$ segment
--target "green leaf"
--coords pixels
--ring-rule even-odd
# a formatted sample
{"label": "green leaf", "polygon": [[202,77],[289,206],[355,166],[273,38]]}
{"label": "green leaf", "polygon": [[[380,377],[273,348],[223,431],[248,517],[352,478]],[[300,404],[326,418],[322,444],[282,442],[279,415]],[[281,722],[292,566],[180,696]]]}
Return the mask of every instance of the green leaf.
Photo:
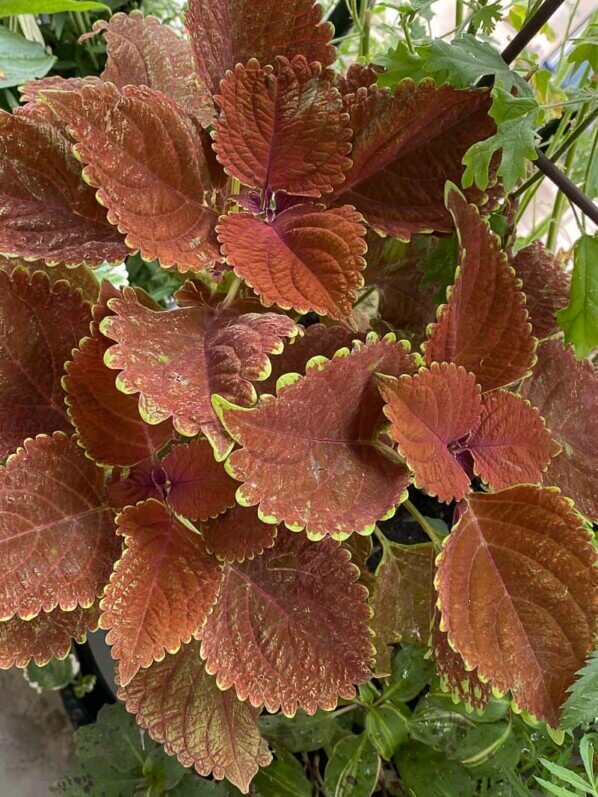
{"label": "green leaf", "polygon": [[425,77],[431,77],[438,83],[447,83],[458,88],[465,88],[473,85],[481,76],[490,75],[502,82],[508,91],[515,86],[521,96],[531,96],[532,90],[522,78],[509,68],[501,56],[499,51],[486,42],[480,41],[470,34],[463,34],[449,43],[439,39],[433,39],[417,44],[411,53],[402,41],[380,61],[388,70],[378,79],[381,85],[393,87],[405,77],[411,77],[416,83]]}
{"label": "green leaf", "polygon": [[541,757],[540,763],[553,775],[574,788],[580,790],[585,793],[591,789],[590,785],[579,775],[571,770],[557,764]]}
{"label": "green leaf", "polygon": [[566,730],[572,729],[576,726],[593,722],[598,716],[598,649],[592,653],[583,667],[578,673],[578,678],[569,689],[570,695],[564,705],[560,727]]}
{"label": "green leaf", "polygon": [[194,774],[186,774],[180,782],[172,789],[168,791],[168,797],[229,797],[242,794],[236,788],[227,782],[217,782],[198,777]]}
{"label": "green leaf", "polygon": [[268,767],[261,769],[255,777],[253,783],[260,797],[273,797],[280,794],[288,795],[288,797],[311,797],[312,788],[299,761],[291,754],[283,750],[275,750],[276,757]]}
{"label": "green leaf", "polygon": [[598,741],[598,734],[595,733],[591,734],[585,734],[580,741],[580,754],[590,783],[595,783],[594,764],[594,758],[596,754],[596,750]]}
{"label": "green leaf", "polygon": [[521,754],[521,747],[518,741],[514,736],[511,723],[504,721],[502,722],[481,724],[469,730],[450,757],[455,759],[470,770],[474,770],[476,776],[496,774],[506,769],[513,770],[519,761]]}
{"label": "green leaf", "polygon": [[408,745],[400,748],[394,758],[404,785],[415,795],[434,795],[434,797],[472,797],[475,793],[474,784],[467,770],[456,762],[448,760],[445,755],[417,742],[412,742]]}
{"label": "green leaf", "polygon": [[60,12],[71,11],[80,12],[94,10],[101,10],[110,11],[110,7],[100,2],[95,2],[95,0],[0,0],[0,17],[10,16],[20,14],[51,14]]}
{"label": "green leaf", "polygon": [[318,710],[312,717],[299,708],[294,717],[288,718],[281,714],[261,716],[258,721],[261,734],[270,742],[277,746],[281,746],[293,753],[298,752],[307,752],[324,747],[331,741],[337,729],[337,724],[333,713]]}
{"label": "green leaf", "polygon": [[481,30],[484,34],[489,35],[493,32],[497,22],[501,19],[503,12],[501,1],[483,5],[481,4],[477,6],[471,15],[470,24],[477,30]]}
{"label": "green leaf", "polygon": [[41,666],[36,665],[33,661],[28,664],[25,670],[25,675],[28,682],[39,689],[44,690],[59,690],[64,688],[70,684],[76,674],[74,664],[74,658],[69,655],[63,660],[53,659],[45,665]]}
{"label": "green leaf", "polygon": [[390,760],[398,747],[402,744],[406,743],[409,737],[409,718],[403,706],[386,702],[378,706],[372,706],[367,712],[365,722],[365,730],[370,740],[382,758]]}
{"label": "green leaf", "polygon": [[535,145],[535,127],[538,110],[537,102],[529,97],[514,97],[499,84],[492,89],[493,103],[489,113],[497,123],[497,132],[492,136],[471,146],[463,157],[463,164],[467,167],[462,179],[463,186],[467,188],[474,184],[484,191],[489,185],[489,167],[495,152],[501,151],[500,162],[497,173],[501,177],[506,191],[511,191],[519,179],[526,177],[528,160],[535,160],[537,156]]}
{"label": "green leaf", "polygon": [[416,645],[404,645],[396,654],[392,663],[392,672],[387,686],[382,695],[383,699],[404,702],[411,700],[417,696],[431,680],[435,672],[434,662],[426,658],[426,650]]}
{"label": "green leaf", "polygon": [[75,734],[77,766],[59,782],[57,789],[68,797],[79,797],[83,794],[93,797],[131,797],[136,793],[159,794],[178,785],[187,772],[175,759],[167,756],[164,750],[139,729],[132,715],[127,713],[122,705],[116,704],[102,708],[95,724],[82,727]]}
{"label": "green leaf", "polygon": [[11,31],[0,24],[0,89],[20,85],[31,79],[45,76],[52,67],[56,61],[55,57],[47,54],[44,48],[38,43],[29,41],[19,34]]}
{"label": "green leaf", "polygon": [[549,794],[553,794],[557,797],[579,797],[579,794],[577,792],[569,791],[569,789],[565,789],[561,786],[555,786],[555,784],[541,778],[535,777],[536,782],[543,786]]}
{"label": "green leaf", "polygon": [[579,65],[588,62],[593,72],[598,72],[598,22],[590,24],[582,38],[573,41],[577,42],[569,54],[567,59],[568,63]]}
{"label": "green leaf", "polygon": [[438,238],[434,249],[418,263],[418,269],[424,273],[421,285],[422,288],[437,285],[438,289],[433,299],[437,305],[446,301],[446,289],[455,282],[455,274],[458,263],[458,243],[456,233],[446,237]]}
{"label": "green leaf", "polygon": [[577,242],[574,249],[574,265],[571,282],[570,299],[568,306],[557,312],[557,321],[565,336],[565,340],[574,347],[578,360],[589,356],[598,343],[598,236],[583,235]]}
{"label": "green leaf", "polygon": [[379,774],[380,760],[376,751],[366,734],[347,737],[338,742],[326,767],[325,774],[325,792],[328,797],[368,797],[374,792]]}

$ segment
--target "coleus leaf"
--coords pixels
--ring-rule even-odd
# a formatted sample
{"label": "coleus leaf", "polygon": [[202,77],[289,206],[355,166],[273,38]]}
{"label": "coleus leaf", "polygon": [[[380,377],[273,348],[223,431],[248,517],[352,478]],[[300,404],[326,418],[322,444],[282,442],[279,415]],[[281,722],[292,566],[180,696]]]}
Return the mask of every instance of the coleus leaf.
{"label": "coleus leaf", "polygon": [[214,678],[207,673],[200,657],[200,642],[192,641],[174,655],[167,655],[164,659],[139,672],[127,686],[119,690],[119,698],[125,702],[127,710],[136,715],[137,722],[148,731],[151,738],[163,745],[167,753],[176,755],[181,764],[186,767],[193,766],[201,776],[211,775],[218,780],[225,778],[244,793],[248,792],[250,782],[260,766],[267,766],[273,758],[259,732],[257,721],[259,711],[238,700],[233,690],[223,691],[219,689]]}
{"label": "coleus leaf", "polygon": [[80,77],[65,78],[58,75],[53,75],[40,79],[27,81],[21,89],[21,101],[23,105],[14,109],[13,113],[32,117],[38,120],[54,124],[59,123],[52,111],[42,99],[42,92],[49,90],[74,91],[79,92],[87,85],[98,86],[102,84],[101,78],[91,75]]}
{"label": "coleus leaf", "polygon": [[433,326],[425,347],[426,363],[451,361],[474,373],[484,392],[510,384],[526,375],[534,362],[535,339],[531,335],[531,326],[528,322],[524,296],[520,290],[520,284],[504,253],[500,251],[500,242],[481,218],[477,209],[468,203],[455,186],[449,186],[447,192],[447,206],[453,215],[458,232],[460,247],[460,263],[455,284],[448,292],[448,303],[440,309],[437,323]]}
{"label": "coleus leaf", "polygon": [[215,152],[226,171],[247,186],[269,192],[283,190],[290,194],[319,197],[323,192],[331,192],[344,178],[344,173],[350,166],[351,132],[339,92],[322,73],[322,65],[317,62],[309,64],[302,56],[291,60],[278,56],[272,65],[262,67],[254,57],[244,66],[240,64],[222,80],[217,101],[222,110],[216,126]]}
{"label": "coleus leaf", "polygon": [[492,688],[489,682],[480,680],[476,672],[466,669],[463,659],[450,645],[446,633],[440,630],[440,612],[435,610],[431,626],[430,645],[437,671],[441,679],[441,684],[444,689],[449,691],[467,706],[480,710],[484,709],[490,700],[492,693]]}
{"label": "coleus leaf", "polygon": [[526,297],[526,305],[534,336],[541,340],[557,332],[556,312],[567,305],[569,292],[570,276],[564,271],[556,257],[546,249],[541,241],[536,241],[518,252],[512,262],[518,278],[523,282],[522,289]]}
{"label": "coleus leaf", "polygon": [[280,532],[274,546],[255,559],[240,565],[228,565],[218,600],[203,629],[201,650],[208,672],[216,674],[218,686],[225,689],[234,685],[239,698],[257,707],[263,705],[271,712],[281,709],[286,716],[292,716],[299,705],[312,715],[317,708],[334,709],[339,696],[349,699],[355,695],[354,684],[366,681],[371,675],[369,666],[373,651],[367,626],[370,613],[366,602],[367,590],[357,582],[358,571],[350,562],[349,553],[329,538],[313,544],[302,533]]}
{"label": "coleus leaf", "polygon": [[304,376],[308,361],[315,356],[322,356],[330,359],[340,349],[344,347],[351,347],[353,341],[361,336],[344,326],[336,325],[330,327],[317,323],[307,327],[303,333],[290,340],[281,355],[273,359],[271,373],[267,380],[260,382],[257,386],[261,394],[267,393],[276,394],[276,383],[280,377],[290,373],[297,373]]}
{"label": "coleus leaf", "polygon": [[286,316],[269,313],[240,315],[232,309],[220,309],[215,312],[205,306],[195,305],[168,311],[157,312],[140,305],[132,291],[124,291],[123,299],[112,299],[109,304],[114,315],[101,322],[101,331],[119,343],[108,350],[104,361],[109,367],[122,370],[117,379],[118,388],[126,393],[140,393],[139,407],[141,415],[148,423],[158,423],[172,416],[175,429],[182,435],[194,436],[201,430],[210,440],[219,459],[224,458],[230,448],[230,441],[221,428],[210,403],[211,394],[218,393],[243,406],[249,406],[256,402],[257,394],[250,380],[261,380],[269,375],[269,355],[281,352],[283,338],[297,334],[298,330],[293,321]]}
{"label": "coleus leaf", "polygon": [[61,386],[62,368],[72,349],[87,332],[91,318],[90,307],[82,301],[81,294],[62,280],[51,286],[49,277],[40,272],[29,274],[22,268],[17,268],[11,275],[0,269],[0,406],[2,410],[0,425],[0,459],[5,459],[24,439],[43,432],[70,431],[71,427],[64,403],[64,392]]}
{"label": "coleus leaf", "polygon": [[48,613],[42,612],[31,620],[21,620],[18,616],[0,623],[0,669],[8,669],[14,666],[24,668],[32,661],[39,666],[45,666],[52,658],[63,659],[68,655],[73,640],[79,643],[84,642],[88,632],[97,630],[99,611],[95,605],[90,608],[78,607],[71,611],[63,611],[57,608]]}
{"label": "coleus leaf", "polygon": [[399,545],[385,540],[382,558],[377,568],[370,592],[369,603],[373,611],[370,627],[374,633],[373,643],[376,649],[375,672],[378,676],[390,675],[391,670],[391,645],[399,642],[403,644],[414,643],[421,645],[427,644],[430,632],[434,566],[435,553],[432,544]]}
{"label": "coleus leaf", "polygon": [[480,388],[473,375],[454,363],[432,363],[429,369],[422,369],[416,376],[404,375],[398,378],[382,375],[378,377],[380,391],[386,402],[384,411],[391,423],[390,433],[397,442],[399,450],[414,474],[416,486],[446,502],[463,498],[469,488],[470,479],[463,465],[449,448],[467,435],[479,419],[481,408]]}
{"label": "coleus leaf", "polygon": [[0,252],[7,256],[20,256],[32,259],[41,259],[51,264],[77,265],[81,264],[98,265],[104,261],[120,261],[126,256],[127,250],[120,235],[106,220],[106,213],[95,201],[94,192],[82,182],[80,168],[71,152],[71,144],[63,134],[52,125],[22,115],[0,112]]}
{"label": "coleus leaf", "polygon": [[52,286],[59,281],[67,281],[72,290],[79,290],[85,303],[92,306],[98,301],[100,286],[93,270],[86,266],[81,266],[70,268],[62,264],[48,266],[42,261],[29,261],[19,257],[4,258],[0,256],[0,269],[12,275],[17,268],[24,269],[30,273],[42,270],[48,278]]}
{"label": "coleus leaf", "polygon": [[163,24],[154,16],[145,17],[141,11],[133,10],[130,14],[116,13],[108,21],[99,20],[94,23],[91,33],[84,35],[83,40],[102,32],[106,41],[107,62],[101,77],[103,81],[111,82],[120,89],[127,85],[146,86],[159,91],[177,101],[186,112],[201,123],[209,124],[214,116],[214,107],[209,93],[197,80],[192,49],[188,40],[179,38],[173,28]]}
{"label": "coleus leaf", "polygon": [[[86,87],[80,92],[46,91],[43,97],[77,142],[76,151],[79,158],[88,165],[84,169],[84,178],[98,189],[97,198],[108,210],[108,219],[126,234],[127,246],[138,249],[146,260],[158,259],[163,267],[177,266],[180,271],[199,270],[220,256],[214,231],[217,214],[205,203],[204,192],[210,188],[209,170],[198,131],[180,106],[165,95],[146,86],[126,86],[120,91],[109,82],[99,87]],[[157,141],[169,143],[156,148]]]}
{"label": "coleus leaf", "polygon": [[0,469],[0,550],[3,566],[0,582],[0,618],[5,621],[15,616],[25,620],[34,619],[41,611],[49,612],[58,607],[65,611],[89,607],[101,593],[118,553],[120,545],[115,535],[110,511],[104,502],[103,472],[87,459],[75,442],[61,431],[50,437],[43,435],[24,441],[24,447],[8,458],[6,466]]}
{"label": "coleus leaf", "polygon": [[[66,399],[70,419],[77,431],[79,443],[97,463],[107,465],[132,466],[152,456],[173,437],[172,423],[165,421],[156,426],[147,425],[139,415],[138,403],[135,397],[123,394],[115,385],[114,374],[104,363],[105,354],[111,343],[99,330],[99,323],[111,314],[108,304],[110,299],[122,297],[121,292],[104,279],[99,294],[92,310],[91,337],[83,339],[72,353],[72,361],[66,363],[62,384],[67,394]],[[151,308],[158,308],[141,289],[136,289],[135,294],[140,302]]]}
{"label": "coleus leaf", "polygon": [[100,627],[109,631],[106,640],[112,647],[112,655],[117,661],[121,686],[126,686],[140,669],[164,658],[165,652],[175,653],[201,628],[215,600],[222,578],[221,567],[215,558],[209,555],[200,536],[189,529],[163,504],[153,498],[133,507],[127,507],[117,518],[119,533],[125,537],[125,548],[121,559],[117,562],[101,603]]}
{"label": "coleus leaf", "polygon": [[336,320],[349,316],[357,291],[364,284],[361,272],[365,266],[364,254],[367,248],[363,238],[366,232],[361,214],[348,205],[325,210],[323,206],[296,205],[280,213],[270,223],[245,212],[230,214],[220,219],[218,233],[223,253],[238,275],[254,289],[266,306],[275,305],[303,313],[312,310]]}
{"label": "coleus leaf", "polygon": [[186,444],[174,446],[166,457],[159,462],[166,476],[167,481],[165,492],[167,503],[178,513],[192,520],[208,520],[235,506],[235,492],[237,485],[225,471],[223,465],[214,459],[213,451],[208,441],[204,439],[198,439]]}
{"label": "coleus leaf", "polygon": [[411,340],[419,343],[423,340],[427,326],[435,319],[436,306],[434,301],[435,287],[431,281],[427,281],[421,265],[430,248],[421,242],[409,244],[390,238],[384,238],[370,231],[365,241],[368,243],[367,264],[365,275],[366,284],[376,286],[378,297],[378,310],[381,317]]}
{"label": "coleus leaf", "polygon": [[335,62],[337,50],[330,44],[334,31],[333,25],[322,21],[322,9],[311,0],[297,0],[292,3],[280,3],[275,0],[264,0],[258,4],[248,0],[223,0],[215,4],[209,0],[191,0],[186,17],[186,24],[193,46],[200,80],[212,93],[216,93],[221,80],[228,70],[233,70],[238,63],[245,63],[251,58],[256,58],[262,65],[273,64],[276,56],[284,56],[290,60],[297,55],[304,56],[309,63],[317,61],[325,66]]}
{"label": "coleus leaf", "polygon": [[225,399],[214,396],[214,405],[228,432],[242,448],[232,453],[226,464],[230,474],[243,483],[237,491],[237,501],[243,505],[259,505],[259,516],[268,523],[284,523],[291,529],[306,528],[309,536],[316,539],[331,534],[343,538],[353,532],[369,534],[377,520],[392,513],[403,498],[407,482],[407,471],[378,446],[376,438],[382,418],[382,404],[372,375],[378,371],[393,374],[414,372],[415,360],[391,334],[380,341],[374,335],[365,345],[356,340],[353,350],[341,349],[331,361],[317,356],[308,362],[305,378],[292,373],[287,381],[278,380],[278,397],[250,410],[235,406]]}
{"label": "coleus leaf", "polygon": [[538,348],[538,360],[531,377],[522,384],[521,395],[535,406],[551,430],[553,436],[563,449],[548,466],[544,481],[548,484],[557,484],[564,493],[574,499],[579,510],[592,520],[598,518],[598,496],[595,489],[598,479],[598,464],[595,456],[598,445],[598,415],[595,411],[598,401],[598,379],[590,362],[576,360],[573,350],[557,339],[544,342]]}
{"label": "coleus leaf", "polygon": [[[332,201],[354,205],[365,217],[370,226],[396,237],[407,239],[415,232],[450,231],[453,223],[443,201],[444,186],[447,179],[459,183],[463,170],[461,159],[470,145],[492,133],[495,125],[487,114],[490,103],[487,91],[462,91],[446,86],[437,88],[427,80],[416,86],[410,81],[403,81],[392,94],[376,87],[362,88],[345,99],[353,133],[352,166],[343,182],[333,194]],[[471,199],[481,203],[487,198],[479,192],[469,194]]]}
{"label": "coleus leaf", "polygon": [[265,523],[259,519],[255,507],[248,508],[236,505],[222,515],[201,525],[201,529],[208,551],[215,554],[218,558],[228,562],[241,561],[252,558],[274,545],[278,530],[277,526]]}
{"label": "coleus leaf", "polygon": [[467,500],[467,509],[449,537],[443,550],[437,574],[437,585],[441,615],[441,630],[446,631],[451,646],[462,655],[467,669],[478,667],[478,675],[490,680],[502,691],[510,690],[520,708],[556,727],[567,690],[592,646],[597,629],[598,609],[594,548],[587,531],[567,500],[553,490],[521,485],[495,494],[473,494]]}
{"label": "coleus leaf", "polygon": [[67,394],[66,399],[69,410],[69,415],[82,446],[96,462],[106,465],[132,466],[147,458],[160,449],[173,435],[171,422],[165,421],[155,426],[147,425],[140,416],[136,399],[119,391],[115,385],[114,374],[104,363],[104,356],[112,343],[96,330],[93,335],[81,341],[80,346],[72,352],[72,361],[65,363],[65,375],[62,383]]}
{"label": "coleus leaf", "polygon": [[466,446],[473,456],[475,472],[496,491],[519,484],[542,482],[542,476],[552,457],[559,453],[560,447],[553,439],[538,411],[517,395],[504,392],[493,392],[484,397],[479,421],[467,441]]}

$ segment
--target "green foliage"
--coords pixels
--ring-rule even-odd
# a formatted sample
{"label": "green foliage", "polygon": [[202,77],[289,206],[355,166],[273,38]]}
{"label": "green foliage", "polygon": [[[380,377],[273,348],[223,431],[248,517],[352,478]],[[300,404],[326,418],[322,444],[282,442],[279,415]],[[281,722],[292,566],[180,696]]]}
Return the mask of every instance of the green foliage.
{"label": "green foliage", "polygon": [[382,758],[389,760],[399,746],[407,741],[409,736],[409,717],[406,709],[399,704],[386,702],[371,707],[367,712],[365,722],[365,729],[370,740]]}
{"label": "green foliage", "polygon": [[447,83],[458,88],[465,88],[474,84],[479,78],[488,75],[502,82],[507,91],[516,88],[521,95],[528,96],[532,93],[527,83],[514,71],[507,66],[498,51],[486,42],[480,41],[470,34],[463,34],[449,43],[441,39],[431,39],[415,44],[412,51],[401,41],[379,61],[388,69],[379,79],[380,85],[393,87],[404,78],[409,77],[417,82],[426,77],[432,77],[438,84]]}
{"label": "green foliage", "polygon": [[42,45],[27,40],[23,36],[0,25],[0,88],[6,88],[20,85],[28,80],[45,76],[56,62],[56,57],[48,54]]}
{"label": "green foliage", "polygon": [[598,72],[598,22],[592,22],[581,38],[577,40],[567,59],[568,62],[577,66],[582,65],[585,61],[589,64],[593,72]]}
{"label": "green foliage", "polygon": [[93,10],[103,10],[110,11],[109,6],[93,0],[0,0],[0,17],[3,17],[20,14],[51,14],[68,11],[75,12],[83,12]]}
{"label": "green foliage", "polygon": [[561,723],[561,727],[565,729],[571,729],[579,725],[584,725],[595,721],[598,717],[598,651],[594,651],[584,666],[579,672],[579,678],[570,689],[570,695],[565,703]]}
{"label": "green foliage", "polygon": [[53,659],[45,665],[40,666],[31,661],[26,667],[25,674],[27,680],[35,689],[55,691],[71,686],[76,697],[80,698],[94,689],[96,677],[92,675],[82,676],[78,663],[74,656],[70,655],[63,660]]}
{"label": "green foliage", "polygon": [[383,692],[382,699],[404,702],[414,699],[434,677],[435,671],[434,663],[426,655],[426,650],[416,645],[405,645],[396,654],[393,660],[391,674],[388,685]]}
{"label": "green foliage", "polygon": [[379,757],[367,734],[362,734],[358,736],[352,735],[340,740],[334,749],[326,768],[324,782],[325,790],[327,797],[368,797],[374,792],[378,778],[380,763]]}
{"label": "green foliage", "polygon": [[290,797],[311,797],[311,786],[298,760],[291,754],[283,749],[278,749],[274,760],[268,767],[261,769],[255,778],[254,782],[258,792],[263,797],[269,797],[276,794],[284,794]]}
{"label": "green foliage", "polygon": [[201,790],[189,792],[182,790],[182,783],[187,784],[187,771],[173,758],[166,755],[161,747],[148,739],[137,726],[134,718],[119,704],[105,707],[99,713],[97,722],[93,725],[80,728],[75,734],[77,758],[75,768],[58,783],[57,790],[68,797],[79,797],[84,794],[90,797],[129,797],[141,793],[154,796],[180,794],[204,794]]}
{"label": "green foliage", "polygon": [[415,795],[421,795],[432,794],[436,797],[472,797],[475,793],[474,783],[466,768],[455,762],[447,759],[443,754],[417,742],[412,742],[408,745],[400,748],[395,757],[395,761],[401,774],[402,780],[407,788]]}
{"label": "green foliage", "polygon": [[328,745],[338,731],[338,726],[333,713],[325,712],[319,709],[313,717],[308,715],[301,708],[293,718],[287,718],[282,715],[264,715],[259,719],[260,730],[264,737],[275,746],[280,746],[293,753],[300,752],[308,752]]}
{"label": "green foliage", "polygon": [[432,251],[424,257],[418,264],[418,268],[423,272],[422,287],[433,286],[438,286],[434,298],[437,305],[443,303],[446,299],[446,289],[453,284],[458,263],[457,245],[457,235],[453,234],[442,238],[438,238]]}
{"label": "green foliage", "polygon": [[565,338],[574,348],[579,359],[587,357],[598,344],[598,235],[584,235],[576,242],[574,250],[574,262],[569,305],[557,313],[557,322],[565,334]]}
{"label": "green foliage", "polygon": [[497,172],[507,192],[511,191],[519,179],[524,178],[527,172],[527,161],[536,159],[535,138],[535,130],[538,107],[534,98],[526,96],[515,97],[498,83],[492,90],[493,101],[490,113],[497,123],[497,132],[489,138],[473,145],[464,156],[463,162],[467,167],[462,180],[463,186],[468,187],[475,184],[484,191],[489,185],[489,168],[495,153],[500,152],[500,161]]}

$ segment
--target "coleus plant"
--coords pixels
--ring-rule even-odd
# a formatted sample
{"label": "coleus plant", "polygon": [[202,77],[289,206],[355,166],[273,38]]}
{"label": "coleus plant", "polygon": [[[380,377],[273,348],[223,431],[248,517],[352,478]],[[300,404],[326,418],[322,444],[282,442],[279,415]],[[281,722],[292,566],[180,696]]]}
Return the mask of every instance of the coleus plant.
{"label": "coleus plant", "polygon": [[[402,605],[386,555],[374,578],[367,568],[371,533],[407,499],[409,485],[454,506],[454,527],[438,550],[426,546],[412,587],[425,605],[421,623],[445,685],[475,707],[483,707],[492,692],[511,692],[515,706],[555,727],[568,688],[592,647],[596,632],[595,556],[588,521],[598,517],[596,445],[596,378],[589,362],[578,362],[556,333],[555,312],[566,303],[567,279],[554,257],[537,243],[512,257],[484,218],[500,204],[501,189],[459,191],[463,156],[472,144],[494,134],[487,91],[404,81],[392,92],[377,86],[379,69],[356,64],[343,76],[333,70],[332,30],[312,1],[191,0],[185,39],[136,11],[95,25],[107,40],[108,63],[101,78],[46,78],[24,86],[22,107],[0,116],[1,392],[0,550],[0,666],[43,664],[100,625],[118,664],[119,695],[141,726],[183,764],[247,790],[254,774],[272,758],[256,724],[260,712],[330,709],[355,695],[355,686],[388,672],[388,645],[399,641]],[[103,284],[97,297],[84,281],[84,267],[119,261],[134,251],[191,277],[165,310],[141,290]],[[417,269],[436,239],[457,229],[459,269],[434,322],[434,300]],[[316,313],[323,323],[299,324],[303,313]],[[379,312],[364,300],[376,292]]]}

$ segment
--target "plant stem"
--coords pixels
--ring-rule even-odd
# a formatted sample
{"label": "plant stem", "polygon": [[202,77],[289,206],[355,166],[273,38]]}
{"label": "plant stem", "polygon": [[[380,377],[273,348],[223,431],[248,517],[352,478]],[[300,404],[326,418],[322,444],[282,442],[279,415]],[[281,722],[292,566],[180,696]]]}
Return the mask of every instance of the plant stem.
{"label": "plant stem", "polygon": [[410,53],[415,55],[415,51],[409,30],[408,22],[404,14],[400,14],[400,23],[404,36],[406,44]]}
{"label": "plant stem", "polygon": [[457,29],[460,28],[463,23],[464,15],[463,0],[456,0],[455,15],[455,26]]}
{"label": "plant stem", "polygon": [[428,521],[412,503],[408,498],[402,504],[418,523],[422,529],[428,536],[438,552],[442,549],[442,541],[432,526]]}
{"label": "plant stem", "polygon": [[369,0],[361,0],[360,11],[360,29],[359,52],[359,56],[367,60],[369,56],[369,44],[371,24],[371,10],[369,7]]}
{"label": "plant stem", "polygon": [[240,288],[242,284],[242,280],[239,276],[235,276],[230,285],[227,293],[221,304],[223,308],[229,307],[233,303],[236,298]]}

